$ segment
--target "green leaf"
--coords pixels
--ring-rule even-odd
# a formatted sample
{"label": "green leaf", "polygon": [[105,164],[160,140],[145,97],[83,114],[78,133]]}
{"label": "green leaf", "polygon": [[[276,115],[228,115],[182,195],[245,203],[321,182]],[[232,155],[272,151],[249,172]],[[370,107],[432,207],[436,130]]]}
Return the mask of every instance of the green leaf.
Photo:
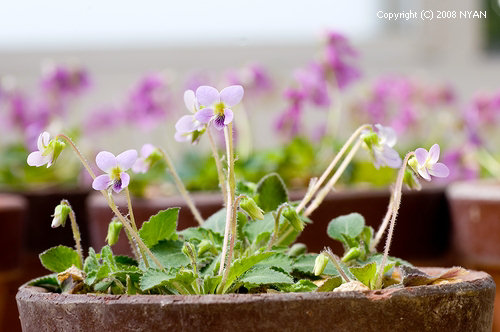
{"label": "green leaf", "polygon": [[106,266],[107,264],[111,271],[115,271],[117,268],[116,263],[114,259],[112,251],[110,247],[111,246],[105,245],[107,246],[102,247],[100,255],[101,259]]}
{"label": "green leaf", "polygon": [[266,212],[274,211],[282,204],[288,201],[288,193],[283,181],[279,175],[275,173],[271,173],[262,178],[257,185],[256,194],[255,199],[258,205]]}
{"label": "green leaf", "polygon": [[114,280],[108,279],[106,279],[99,282],[94,286],[94,290],[98,292],[103,292],[107,291],[108,288],[112,285],[113,281]]}
{"label": "green leaf", "polygon": [[148,269],[142,276],[139,282],[139,286],[142,291],[146,291],[153,288],[163,286],[167,284],[171,279],[175,278],[175,274],[156,269]]}
{"label": "green leaf", "polygon": [[293,284],[293,278],[286,273],[279,271],[269,267],[254,267],[245,273],[241,278],[239,282],[243,283],[246,288],[250,289],[261,285],[276,284]]}
{"label": "green leaf", "polygon": [[204,294],[215,294],[215,292],[222,279],[222,276],[211,276],[207,275],[204,277],[203,284]]}
{"label": "green leaf", "polygon": [[[306,254],[298,257],[293,264],[293,270],[300,272],[307,275],[313,275],[313,270],[315,263],[316,258],[319,254]],[[323,273],[325,275],[337,275],[339,274],[337,270],[330,261],[329,261]]]}
{"label": "green leaf", "polygon": [[171,208],[162,211],[151,217],[148,221],[143,224],[139,232],[140,236],[148,248],[152,247],[162,240],[176,240],[176,230],[179,208]]}
{"label": "green leaf", "polygon": [[59,289],[59,283],[57,278],[57,274],[52,274],[46,276],[40,277],[33,280],[28,283],[29,286],[36,286],[43,287],[48,289],[53,290]]}
{"label": "green leaf", "polygon": [[53,272],[59,273],[64,271],[74,265],[78,268],[82,268],[78,254],[74,249],[64,246],[60,245],[49,249],[39,255],[42,265],[49,270]]}
{"label": "green leaf", "polygon": [[363,230],[359,236],[360,238],[364,243],[366,252],[369,252],[371,242],[373,238],[374,229],[370,226],[364,226]]}
{"label": "green leaf", "polygon": [[266,267],[270,268],[273,267],[277,267],[284,270],[285,272],[290,273],[292,272],[292,267],[293,261],[291,258],[284,254],[280,253],[276,253],[271,256],[267,258],[259,263],[255,265],[255,268],[262,268]]}
{"label": "green leaf", "polygon": [[93,248],[89,248],[89,252],[87,258],[85,259],[84,266],[84,272],[88,274],[89,273],[93,271],[97,271],[100,267],[99,260]]}
{"label": "green leaf", "polygon": [[138,262],[134,259],[128,256],[120,255],[116,256],[114,256],[114,259],[117,264],[133,266],[138,266]]}
{"label": "green leaf", "polygon": [[342,234],[346,235],[349,237],[354,238],[358,236],[363,230],[365,226],[365,221],[363,216],[357,213],[353,213],[346,215],[337,217],[330,222],[327,229],[327,232],[330,237],[341,242],[345,239],[342,236]]}
{"label": "green leaf", "polygon": [[[271,234],[274,229],[275,220],[271,213],[266,213],[263,220],[259,220],[248,223],[244,228],[244,232],[246,236],[251,243],[255,243],[256,240],[261,234],[266,233]],[[282,216],[279,223],[284,222],[284,218]]]}
{"label": "green leaf", "polygon": [[211,216],[204,222],[203,227],[204,229],[208,229],[223,236],[224,236],[226,221],[226,210],[227,209],[223,208]]}
{"label": "green leaf", "polygon": [[317,292],[329,292],[341,285],[343,282],[342,277],[338,276],[336,276],[326,280],[321,286],[316,289]]}
{"label": "green leaf", "polygon": [[222,293],[226,293],[231,287],[233,283],[247,271],[253,267],[258,263],[264,260],[269,257],[274,253],[271,252],[262,252],[264,253],[259,253],[248,257],[240,258],[233,261],[230,268],[227,279],[226,278],[226,283],[223,289],[222,288]]}
{"label": "green leaf", "polygon": [[[186,266],[190,263],[189,259],[182,252],[183,242],[179,241],[164,240],[160,242],[151,248],[151,251],[165,268],[179,267]],[[156,266],[149,256],[148,260],[151,267],[156,267]],[[142,261],[140,264],[141,268],[144,268],[144,264]]]}
{"label": "green leaf", "polygon": [[288,285],[280,285],[280,289],[285,292],[310,292],[315,291],[318,287],[311,281],[307,279],[302,279],[300,280],[294,284]]}
{"label": "green leaf", "polygon": [[377,265],[375,262],[368,264],[361,267],[352,267],[349,269],[352,274],[362,283],[371,289],[373,289],[375,286],[377,271]]}
{"label": "green leaf", "polygon": [[236,185],[236,195],[240,195],[244,194],[245,195],[251,196],[255,195],[256,189],[257,189],[257,185],[256,184],[252,182],[242,181],[238,181]]}

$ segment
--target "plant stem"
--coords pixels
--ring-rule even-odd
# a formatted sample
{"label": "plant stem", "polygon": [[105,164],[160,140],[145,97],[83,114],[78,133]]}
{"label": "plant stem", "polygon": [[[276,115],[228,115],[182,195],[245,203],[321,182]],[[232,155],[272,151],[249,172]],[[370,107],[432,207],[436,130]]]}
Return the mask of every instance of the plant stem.
{"label": "plant stem", "polygon": [[[136,224],[132,206],[131,198],[129,189],[126,186],[125,191],[127,200],[128,210],[130,218],[130,223],[135,232],[138,232],[137,226]],[[144,251],[135,243],[136,247],[136,251],[139,251],[144,262],[147,268],[148,266],[147,258]]]}
{"label": "plant stem", "polygon": [[389,223],[390,219],[392,215],[394,202],[394,194],[391,190],[391,195],[390,200],[386,214],[381,225],[378,230],[374,239],[370,246],[370,250],[371,252],[375,251],[375,250],[383,235]]}
{"label": "plant stem", "polygon": [[178,174],[175,168],[172,160],[168,153],[164,149],[160,148],[158,149],[162,154],[164,159],[167,164],[168,169],[173,178],[177,188],[179,192],[184,199],[190,210],[200,226],[203,226],[204,221],[195,205],[192,200],[190,196]]}
{"label": "plant stem", "polygon": [[391,243],[395,225],[396,218],[397,216],[401,201],[403,181],[405,172],[409,158],[413,156],[415,152],[408,152],[403,161],[403,164],[398,174],[393,194],[393,200],[391,217],[389,229],[385,244],[384,253],[379,269],[377,273],[376,286],[379,290],[382,286],[383,277],[385,266],[387,262],[388,255]]}
{"label": "plant stem", "polygon": [[60,138],[64,140],[70,145],[77,156],[80,160],[83,165],[86,169],[90,176],[94,179],[96,178],[96,177],[92,169],[87,161],[76,145],[74,143],[69,137],[63,134],[60,134],[55,137],[56,141],[59,137]]}
{"label": "plant stem", "polygon": [[69,217],[70,219],[73,236],[73,237],[75,241],[76,250],[80,259],[81,266],[83,269],[84,261],[83,252],[81,244],[81,234],[77,223],[75,214],[70,204],[67,200],[61,200],[61,204],[67,205],[70,209]]}
{"label": "plant stem", "polygon": [[321,176],[315,183],[307,192],[305,196],[296,208],[296,212],[299,213],[301,212],[313,197],[315,193],[319,190],[321,186],[328,176],[329,176],[333,169],[340,160],[345,153],[349,147],[354,141],[361,133],[365,129],[371,128],[371,125],[365,124],[357,129],[350,137],[342,147],[338,153]]}
{"label": "plant stem", "polygon": [[209,138],[210,145],[215,162],[218,175],[219,185],[221,189],[223,197],[223,200],[224,204],[227,204],[227,190],[225,182],[225,178],[222,165],[216,145],[212,135],[211,132],[210,128],[207,128],[206,130],[208,138]]}
{"label": "plant stem", "polygon": [[279,208],[277,212],[274,216],[275,220],[275,223],[272,237],[271,238],[266,249],[266,251],[267,251],[271,250],[272,246],[274,243],[278,234],[279,228],[279,224],[281,215],[283,208],[287,206],[287,204],[282,204]]}
{"label": "plant stem", "polygon": [[334,264],[339,273],[346,282],[350,282],[351,281],[344,271],[342,269],[339,262],[339,257],[334,254],[333,253],[330,248],[325,248],[323,252],[323,253],[327,255],[332,263],[333,264]]}
{"label": "plant stem", "polygon": [[219,271],[219,275],[222,275],[225,267],[225,262],[230,229],[231,229],[233,213],[232,211],[233,207],[235,190],[234,158],[233,145],[232,123],[229,123],[224,129],[225,139],[226,143],[227,163],[228,170],[227,189],[226,216],[226,222],[225,229],[224,240]]}
{"label": "plant stem", "polygon": [[312,203],[308,207],[304,213],[304,216],[308,216],[319,206],[326,196],[333,188],[336,183],[360,147],[362,141],[358,140],[346,157],[341,164],[332,177],[316,196]]}

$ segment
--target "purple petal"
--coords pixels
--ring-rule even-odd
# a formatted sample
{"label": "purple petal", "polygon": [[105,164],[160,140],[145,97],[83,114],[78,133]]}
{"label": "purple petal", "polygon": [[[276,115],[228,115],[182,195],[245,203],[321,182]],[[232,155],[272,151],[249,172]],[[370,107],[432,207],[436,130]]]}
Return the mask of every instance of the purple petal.
{"label": "purple petal", "polygon": [[199,104],[203,106],[210,106],[220,101],[220,95],[217,89],[214,88],[209,86],[201,86],[197,88],[196,93],[196,98]]}
{"label": "purple petal", "polygon": [[396,169],[401,167],[402,163],[401,157],[400,156],[398,152],[391,148],[387,146],[385,146],[383,150],[383,156],[385,163],[388,167],[394,168]]}
{"label": "purple petal", "polygon": [[434,176],[437,177],[443,178],[448,176],[450,173],[450,172],[448,168],[445,164],[441,163],[436,163],[429,168],[429,173]]}
{"label": "purple petal", "polygon": [[185,115],[180,118],[175,125],[176,132],[177,131],[183,133],[188,133],[194,131],[198,127],[195,121],[195,116],[193,115]]}
{"label": "purple petal", "polygon": [[149,155],[157,148],[154,145],[150,144],[144,144],[141,149],[140,152],[142,157],[145,158],[149,157]]}
{"label": "purple petal", "polygon": [[429,163],[431,164],[435,164],[439,159],[440,152],[440,148],[438,144],[435,144],[430,148],[428,157],[429,159]]}
{"label": "purple petal", "polygon": [[415,150],[415,154],[418,164],[422,166],[424,165],[427,159],[428,155],[428,151],[422,148],[418,148]]}
{"label": "purple petal", "polygon": [[149,165],[144,158],[141,158],[137,159],[132,168],[132,171],[135,173],[146,173],[148,170],[148,165]]}
{"label": "purple petal", "polygon": [[178,142],[186,142],[190,140],[189,134],[178,132],[176,132],[174,136],[174,139]]}
{"label": "purple petal", "polygon": [[92,184],[92,188],[96,190],[106,190],[109,186],[111,182],[110,176],[108,174],[104,174],[95,178]]}
{"label": "purple petal", "polygon": [[224,124],[226,125],[232,122],[233,118],[233,111],[230,109],[224,109]]}
{"label": "purple petal", "polygon": [[117,166],[117,161],[114,155],[111,153],[107,151],[102,151],[97,154],[96,159],[96,163],[97,165],[102,171],[107,172],[112,168]]}
{"label": "purple petal", "polygon": [[38,150],[43,151],[48,145],[50,141],[50,135],[48,132],[45,132],[41,133],[38,139],[37,144]]}
{"label": "purple petal", "polygon": [[50,155],[44,156],[41,151],[36,151],[29,154],[27,160],[27,164],[30,166],[34,166],[39,167],[50,162],[51,161],[51,157]]}
{"label": "purple petal", "polygon": [[186,90],[184,94],[184,99],[185,105],[188,110],[193,113],[195,113],[197,109],[196,101],[196,97],[194,91],[190,90]]}
{"label": "purple petal", "polygon": [[120,180],[114,182],[112,189],[117,193],[119,193],[125,188],[129,185],[130,180],[130,176],[127,173],[123,172],[120,175]]}
{"label": "purple petal", "polygon": [[220,93],[220,99],[226,106],[230,107],[235,105],[239,103],[242,99],[244,94],[244,90],[242,86],[238,85],[235,85],[224,88]]}
{"label": "purple petal", "polygon": [[431,181],[431,178],[428,172],[427,168],[419,168],[418,171],[419,175],[424,179],[427,181]]}
{"label": "purple petal", "polygon": [[219,116],[216,116],[213,122],[214,127],[218,130],[220,131],[220,130],[224,129],[225,125],[225,116],[223,115]]}
{"label": "purple petal", "polygon": [[137,159],[138,158],[138,154],[136,150],[132,149],[130,149],[119,154],[116,158],[117,163],[123,170],[127,170],[131,168]]}
{"label": "purple petal", "polygon": [[209,123],[210,121],[214,115],[214,110],[210,108],[206,108],[202,109],[195,114],[195,119],[202,123]]}

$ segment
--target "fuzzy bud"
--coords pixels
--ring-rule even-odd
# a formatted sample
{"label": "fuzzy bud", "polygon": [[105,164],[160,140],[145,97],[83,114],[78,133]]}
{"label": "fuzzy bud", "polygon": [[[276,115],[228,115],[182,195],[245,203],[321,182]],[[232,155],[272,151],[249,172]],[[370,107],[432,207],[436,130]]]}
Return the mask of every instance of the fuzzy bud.
{"label": "fuzzy bud", "polygon": [[286,207],[282,213],[283,217],[291,224],[296,231],[301,232],[304,228],[304,224],[301,219],[300,219],[298,214],[293,207],[289,206],[287,207]]}
{"label": "fuzzy bud", "polygon": [[252,220],[260,220],[264,219],[264,216],[263,211],[252,198],[246,197],[240,201],[240,208],[246,212]]}
{"label": "fuzzy bud", "polygon": [[307,252],[307,247],[305,244],[301,243],[296,243],[292,245],[292,246],[288,251],[288,255],[291,257],[296,257]]}
{"label": "fuzzy bud", "polygon": [[213,245],[211,241],[204,239],[198,245],[198,253],[197,251],[198,256],[200,256],[206,252],[211,250],[213,249]]}
{"label": "fuzzy bud", "polygon": [[314,268],[313,271],[314,275],[318,276],[322,274],[325,269],[327,265],[329,260],[328,256],[322,253],[316,257]]}
{"label": "fuzzy bud", "polygon": [[71,207],[66,204],[60,204],[56,206],[54,211],[53,218],[51,226],[52,228],[56,228],[60,226],[64,226],[68,216],[71,211]]}
{"label": "fuzzy bud", "polygon": [[112,246],[118,242],[120,232],[123,227],[123,224],[119,221],[115,219],[114,219],[109,223],[108,230],[106,240],[109,245]]}
{"label": "fuzzy bud", "polygon": [[342,262],[347,262],[354,259],[358,258],[361,254],[361,250],[359,248],[355,247],[347,251],[342,258]]}
{"label": "fuzzy bud", "polygon": [[196,260],[196,253],[194,245],[188,242],[185,242],[183,248],[182,247],[182,252],[192,261],[190,262],[195,262]]}

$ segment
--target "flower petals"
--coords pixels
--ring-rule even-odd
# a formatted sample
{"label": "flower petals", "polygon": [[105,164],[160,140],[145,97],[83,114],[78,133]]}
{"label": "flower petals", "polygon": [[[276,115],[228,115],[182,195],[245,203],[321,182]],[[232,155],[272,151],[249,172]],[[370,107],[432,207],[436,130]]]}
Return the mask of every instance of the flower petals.
{"label": "flower petals", "polygon": [[209,86],[201,86],[197,88],[196,93],[196,98],[199,104],[203,106],[210,106],[220,101],[220,95],[217,89],[214,88]]}
{"label": "flower petals", "polygon": [[401,157],[400,156],[398,152],[388,146],[385,146],[382,153],[385,164],[389,167],[394,168],[396,169],[401,167],[402,163]]}
{"label": "flower petals", "polygon": [[415,156],[417,160],[418,164],[422,166],[425,165],[428,155],[428,151],[422,148],[417,148],[415,151]]}
{"label": "flower petals", "polygon": [[202,109],[195,114],[195,119],[202,123],[209,123],[210,121],[214,115],[214,110],[210,108],[206,108]]}
{"label": "flower petals", "polygon": [[230,109],[224,109],[224,125],[226,125],[232,122],[233,118],[233,111]]}
{"label": "flower petals", "polygon": [[187,115],[183,116],[176,122],[175,127],[176,131],[182,133],[188,133],[193,131],[197,129],[198,126],[196,122],[195,115]]}
{"label": "flower petals", "polygon": [[141,157],[146,158],[150,157],[148,156],[157,148],[153,145],[148,143],[143,145],[140,151],[141,155]]}
{"label": "flower petals", "polygon": [[194,91],[190,90],[186,90],[184,94],[184,102],[186,107],[190,112],[195,113],[197,109],[197,104],[196,97]]}
{"label": "flower petals", "polygon": [[116,161],[119,167],[120,166],[123,170],[127,170],[131,168],[134,164],[138,157],[138,154],[136,150],[132,149],[120,153],[116,158]]}
{"label": "flower petals", "polygon": [[119,193],[125,188],[129,185],[130,181],[130,176],[126,172],[122,172],[120,175],[120,180],[115,182],[113,185],[112,189],[117,193]]}
{"label": "flower petals", "polygon": [[177,132],[176,132],[174,136],[174,139],[178,142],[186,142],[190,140],[190,135],[185,133]]}
{"label": "flower petals", "polygon": [[112,168],[117,166],[117,161],[115,156],[111,153],[107,151],[102,151],[97,154],[96,159],[96,163],[97,165],[102,171],[107,172]]}
{"label": "flower petals", "polygon": [[440,148],[438,144],[434,144],[429,150],[429,153],[427,158],[430,159],[427,161],[431,164],[435,164],[439,159],[440,153]]}
{"label": "flower petals", "polygon": [[28,155],[27,162],[28,166],[34,166],[39,167],[45,164],[50,162],[52,157],[51,155],[45,155],[40,151],[34,151]]}
{"label": "flower petals", "polygon": [[234,85],[224,88],[220,93],[220,101],[224,103],[226,106],[230,107],[235,105],[239,103],[242,99],[244,94],[244,90],[242,86],[240,85]]}
{"label": "flower petals", "polygon": [[441,163],[437,163],[428,169],[429,173],[430,174],[436,177],[440,177],[442,178],[447,177],[450,173],[449,169],[445,164]]}
{"label": "flower petals", "polygon": [[431,178],[427,169],[428,168],[423,167],[419,167],[418,170],[419,175],[424,179],[427,181],[431,181]]}
{"label": "flower petals", "polygon": [[111,183],[111,179],[109,175],[108,174],[104,174],[95,178],[92,184],[92,188],[96,190],[105,190],[108,188]]}
{"label": "flower petals", "polygon": [[42,151],[49,145],[50,139],[50,135],[48,132],[45,132],[41,133],[38,139],[37,144],[38,150]]}

